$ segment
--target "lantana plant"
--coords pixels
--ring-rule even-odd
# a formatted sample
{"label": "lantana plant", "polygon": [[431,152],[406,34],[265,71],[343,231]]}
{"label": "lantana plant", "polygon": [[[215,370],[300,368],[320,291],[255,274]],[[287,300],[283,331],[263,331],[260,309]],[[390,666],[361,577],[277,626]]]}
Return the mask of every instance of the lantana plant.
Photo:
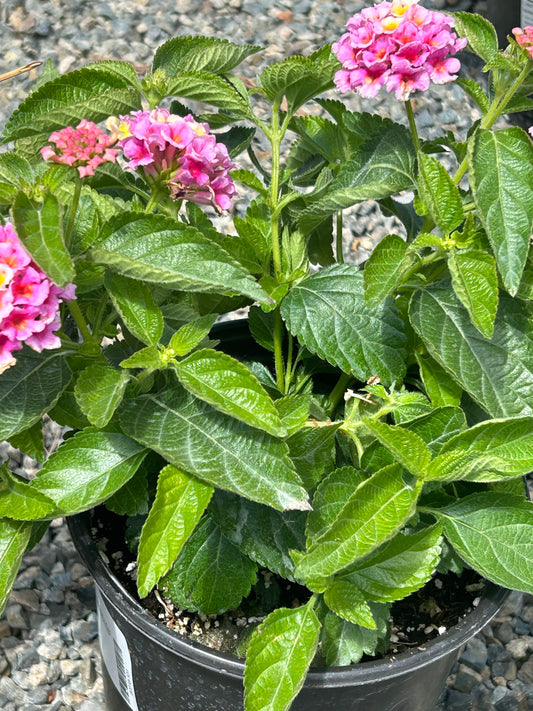
{"label": "lantana plant", "polygon": [[[0,435],[43,465],[30,482],[3,467],[0,472],[0,601],[5,604],[22,558],[52,520],[104,505],[121,516],[143,518],[136,559],[139,598],[156,588],[181,608],[209,615],[237,608],[251,596],[263,601],[262,621],[246,647],[245,708],[287,710],[301,687],[311,662],[345,666],[386,648],[391,604],[421,588],[434,574],[471,568],[502,586],[533,593],[533,505],[526,498],[523,477],[533,468],[533,146],[526,130],[494,123],[504,114],[533,107],[533,28],[517,29],[502,52],[491,23],[476,14],[431,12],[414,0],[395,0],[374,5],[348,20],[346,33],[331,46],[265,66],[253,84],[237,78],[236,67],[261,48],[208,37],[175,37],[157,50],[150,73],[141,80],[129,63],[103,60],[60,76],[48,62],[36,88],[6,122],[2,141],[15,146],[0,156]],[[447,132],[430,141],[418,136],[414,99],[431,85],[456,82],[477,105],[478,118],[464,137]],[[377,245],[363,267],[343,261],[344,211],[371,199],[398,227]],[[349,110],[344,95],[374,96],[380,90],[405,107],[405,122]],[[215,323],[220,316],[247,307],[242,353]],[[483,84],[461,74],[460,49],[480,56],[489,81]],[[65,427],[64,441],[50,454],[43,446],[43,417]],[[276,595],[289,581],[299,587],[297,607],[277,607]],[[269,596],[261,595],[259,581],[266,570],[272,579]]]}

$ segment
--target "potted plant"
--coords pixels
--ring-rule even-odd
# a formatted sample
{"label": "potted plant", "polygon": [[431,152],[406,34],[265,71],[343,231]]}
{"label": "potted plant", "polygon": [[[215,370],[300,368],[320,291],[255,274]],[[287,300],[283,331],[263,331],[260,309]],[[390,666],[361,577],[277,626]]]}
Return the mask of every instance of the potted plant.
{"label": "potted plant", "polygon": [[[293,703],[318,652],[328,665],[345,665],[388,648],[390,605],[420,589],[438,573],[470,568],[499,586],[533,592],[533,505],[526,499],[523,478],[533,465],[533,263],[529,244],[533,223],[533,145],[522,128],[493,128],[500,115],[529,106],[533,83],[533,30],[526,28],[501,52],[493,26],[480,16],[459,12],[452,17],[425,9],[414,0],[396,0],[369,7],[349,20],[345,36],[307,57],[294,56],[266,67],[251,87],[236,77],[235,67],[260,48],[204,37],[176,37],[158,49],[150,73],[140,81],[131,64],[104,60],[62,75],[47,63],[37,87],[11,116],[2,135],[15,149],[0,155],[0,199],[4,224],[0,232],[0,416],[1,437],[45,462],[31,482],[1,469],[0,598],[4,605],[22,557],[55,517],[89,512],[101,504],[137,525],[136,587],[141,600],[155,588],[164,605],[209,615],[240,607],[251,594],[264,605],[253,613],[263,619],[241,647],[246,649],[245,708],[281,711]],[[385,658],[368,672],[309,672],[301,706],[367,708],[379,677],[386,677],[386,709],[403,708],[416,685],[427,692],[416,708],[430,707],[458,647],[476,628],[464,621],[447,648],[444,637],[408,656],[436,664],[438,682],[414,682],[407,670]],[[135,668],[146,667],[142,641],[132,643],[141,658],[134,667],[120,624],[145,628],[148,615],[134,619],[126,594],[107,571],[102,585],[101,635],[114,645],[115,708],[137,708]],[[457,81],[480,108],[469,135],[420,140],[411,96],[434,83]],[[363,269],[342,259],[343,210],[370,198],[398,221],[398,231],[379,242]],[[215,652],[206,682],[196,675],[180,683],[193,710],[239,705],[225,686],[242,682],[242,662]],[[370,96],[384,88],[406,107],[406,126],[380,116],[349,111],[339,98],[316,98],[333,87]],[[459,74],[457,52],[465,47],[484,59],[490,91]],[[194,661],[212,652],[166,637],[155,642],[163,684],[175,681],[162,647],[188,649]],[[41,434],[44,416],[68,428],[63,443],[45,459]],[[216,330],[218,316],[247,306],[249,333]],[[238,189],[253,195],[245,211],[222,223],[213,213],[228,214]],[[101,520],[84,514],[73,527],[81,547]],[[145,708],[164,708],[148,668]],[[475,616],[477,626],[494,614],[503,593],[489,587],[489,612]],[[98,573],[103,560],[95,548],[84,554]],[[349,687],[353,678],[364,688],[357,707]],[[327,689],[320,702],[311,701],[314,687]],[[206,700],[211,685],[225,701]],[[287,584],[295,601],[278,601]],[[108,604],[123,616],[114,623]]]}

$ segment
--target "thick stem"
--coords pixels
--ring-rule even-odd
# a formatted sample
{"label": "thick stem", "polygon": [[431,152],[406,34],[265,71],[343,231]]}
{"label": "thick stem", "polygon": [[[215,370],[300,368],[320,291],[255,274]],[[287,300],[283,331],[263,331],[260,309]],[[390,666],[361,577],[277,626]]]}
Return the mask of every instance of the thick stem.
{"label": "thick stem", "polygon": [[81,194],[82,186],[82,180],[77,175],[74,184],[74,192],[67,225],[64,235],[64,242],[67,249],[70,245],[71,238],[76,214]]}
{"label": "thick stem", "polygon": [[417,153],[420,151],[420,142],[416,126],[412,104],[410,98],[404,102],[407,115],[415,149]]}
{"label": "thick stem", "polygon": [[84,341],[89,341],[94,342],[94,338],[90,331],[79,306],[76,300],[68,301],[68,307],[71,313],[82,336]]}
{"label": "thick stem", "polygon": [[344,263],[343,248],[343,215],[342,211],[339,211],[336,216],[336,257],[337,263],[342,264]]}
{"label": "thick stem", "polygon": [[272,254],[275,277],[278,278],[281,276],[282,266],[279,231],[279,216],[276,211],[279,195],[280,161],[280,152],[281,134],[279,124],[279,105],[274,103],[272,113],[271,139],[272,153],[272,169],[270,191],[270,200],[273,214],[271,223],[272,237]]}
{"label": "thick stem", "polygon": [[343,396],[349,384],[353,379],[352,375],[343,373],[340,377],[337,383],[331,392],[328,399],[330,404],[332,416],[343,397]]}
{"label": "thick stem", "polygon": [[281,393],[285,394],[286,390],[285,375],[285,368],[283,356],[283,343],[284,329],[280,311],[278,306],[273,313],[274,319],[274,347],[275,365],[277,386]]}

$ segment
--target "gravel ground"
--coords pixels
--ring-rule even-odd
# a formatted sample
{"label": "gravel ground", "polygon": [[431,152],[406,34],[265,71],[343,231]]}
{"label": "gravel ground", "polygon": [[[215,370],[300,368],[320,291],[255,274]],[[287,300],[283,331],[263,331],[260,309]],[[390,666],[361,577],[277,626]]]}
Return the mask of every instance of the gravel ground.
{"label": "gravel ground", "polygon": [[[314,0],[171,0],[115,0],[109,3],[96,0],[4,0],[0,7],[0,36],[4,48],[0,62],[0,74],[30,61],[52,59],[62,72],[105,57],[133,62],[141,74],[148,69],[154,48],[174,35],[202,33],[269,47],[265,52],[249,59],[247,73],[253,76],[259,64],[283,58],[289,54],[305,54],[340,36],[346,19],[370,2],[351,0],[326,1]],[[43,540],[25,559],[6,611],[0,618],[0,707],[5,711],[104,711],[93,584],[77,554],[63,520],[55,521]],[[514,594],[499,616],[467,646],[449,678],[436,711],[526,711],[533,708],[533,596]],[[433,89],[417,99],[417,122],[422,136],[431,137],[448,128],[464,133],[475,113],[458,86]],[[391,225],[371,203],[354,209],[346,225],[345,250],[363,260],[374,242],[389,232]],[[26,96],[38,72],[0,84],[0,128],[19,101]],[[396,120],[404,120],[400,107],[385,96],[370,102],[350,99],[353,110],[382,110]],[[32,474],[36,464],[5,444],[0,445],[0,460],[10,459],[13,469]],[[471,0],[425,0],[424,5],[441,9],[484,10],[484,3]],[[50,447],[60,434],[51,427],[47,433]],[[475,64],[468,64],[467,71],[476,71]]]}

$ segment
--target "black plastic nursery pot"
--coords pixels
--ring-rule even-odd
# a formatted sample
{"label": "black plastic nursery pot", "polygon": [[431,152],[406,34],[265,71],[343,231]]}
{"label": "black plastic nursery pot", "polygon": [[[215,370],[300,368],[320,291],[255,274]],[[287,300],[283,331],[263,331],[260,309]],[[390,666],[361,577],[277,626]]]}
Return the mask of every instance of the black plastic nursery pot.
{"label": "black plastic nursery pot", "polygon": [[[238,658],[207,648],[177,634],[153,617],[129,594],[100,554],[92,533],[92,514],[84,513],[69,519],[70,532],[82,558],[95,580],[100,638],[102,653],[107,711],[242,711],[244,662]],[[303,688],[292,707],[292,711],[431,711],[464,644],[481,630],[498,611],[508,594],[507,590],[488,584],[479,604],[456,625],[441,636],[416,649],[382,660],[344,667],[332,667],[310,671]]]}

